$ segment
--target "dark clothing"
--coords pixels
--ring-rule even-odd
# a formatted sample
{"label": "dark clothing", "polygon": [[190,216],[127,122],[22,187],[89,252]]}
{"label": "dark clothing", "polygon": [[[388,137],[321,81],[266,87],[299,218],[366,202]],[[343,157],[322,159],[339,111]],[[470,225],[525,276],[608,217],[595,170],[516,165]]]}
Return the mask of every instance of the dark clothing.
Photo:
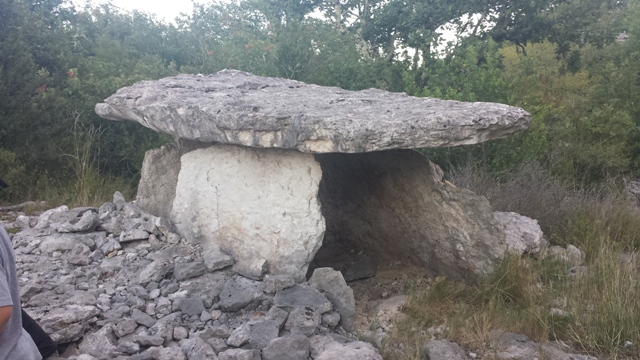
{"label": "dark clothing", "polygon": [[29,334],[35,343],[40,353],[44,359],[52,355],[56,352],[57,346],[48,334],[22,309],[22,326]]}

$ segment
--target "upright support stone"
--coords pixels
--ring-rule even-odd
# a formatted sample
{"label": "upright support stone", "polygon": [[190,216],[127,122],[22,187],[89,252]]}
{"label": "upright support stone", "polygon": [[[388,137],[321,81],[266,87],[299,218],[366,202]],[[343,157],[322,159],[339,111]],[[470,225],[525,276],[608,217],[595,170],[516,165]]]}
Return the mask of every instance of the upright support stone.
{"label": "upright support stone", "polygon": [[322,170],[313,156],[290,150],[274,150],[254,149],[238,146],[215,144],[207,148],[197,149],[181,156],[181,166],[171,213],[171,218],[180,234],[197,243],[215,243],[224,251],[233,255],[239,265],[249,266],[257,259],[267,260],[268,273],[276,275],[291,275],[298,281],[302,281],[307,268],[322,243],[325,227],[324,219],[321,213],[318,192]]}

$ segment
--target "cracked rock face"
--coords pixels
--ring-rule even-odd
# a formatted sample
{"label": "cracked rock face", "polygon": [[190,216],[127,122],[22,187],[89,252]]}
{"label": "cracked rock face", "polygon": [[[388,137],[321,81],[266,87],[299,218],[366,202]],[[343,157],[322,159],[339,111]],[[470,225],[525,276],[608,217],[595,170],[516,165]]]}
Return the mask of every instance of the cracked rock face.
{"label": "cracked rock face", "polygon": [[290,150],[268,150],[225,145],[212,145],[211,147],[194,150],[182,156],[180,174],[177,180],[175,198],[172,203],[171,219],[180,234],[196,243],[212,244],[233,256],[244,274],[251,273],[250,277],[259,279],[267,269],[271,274],[289,275],[299,282],[303,280],[306,269],[321,245],[325,227],[317,194],[322,171],[312,155]]}
{"label": "cracked rock face", "polygon": [[212,75],[181,75],[154,81],[143,81],[121,89],[94,108],[96,113],[105,119],[135,121],[149,128],[178,138],[262,148],[281,148],[313,153],[341,152],[345,153],[366,152],[394,149],[406,149],[466,145],[509,136],[526,130],[531,117],[523,109],[495,103],[467,103],[429,98],[419,98],[373,89],[354,92],[332,87],[317,86],[286,79],[261,77],[235,70],[224,70]]}

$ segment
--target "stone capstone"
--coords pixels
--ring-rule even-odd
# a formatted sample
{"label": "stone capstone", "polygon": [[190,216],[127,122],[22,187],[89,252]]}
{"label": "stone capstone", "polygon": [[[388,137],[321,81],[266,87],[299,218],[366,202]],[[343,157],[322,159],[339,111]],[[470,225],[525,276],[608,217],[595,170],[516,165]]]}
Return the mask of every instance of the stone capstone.
{"label": "stone capstone", "polygon": [[95,110],[98,115],[109,120],[132,120],[156,131],[179,138],[260,148],[281,148],[313,153],[341,152],[346,153],[367,152],[403,148],[439,147],[472,144],[513,135],[524,131],[532,117],[522,109],[494,103],[467,103],[429,98],[419,98],[373,89],[354,92],[332,87],[317,86],[286,79],[261,77],[234,70],[224,70],[212,75],[181,75],[154,81],[143,81],[121,89],[101,103],[96,105]]}

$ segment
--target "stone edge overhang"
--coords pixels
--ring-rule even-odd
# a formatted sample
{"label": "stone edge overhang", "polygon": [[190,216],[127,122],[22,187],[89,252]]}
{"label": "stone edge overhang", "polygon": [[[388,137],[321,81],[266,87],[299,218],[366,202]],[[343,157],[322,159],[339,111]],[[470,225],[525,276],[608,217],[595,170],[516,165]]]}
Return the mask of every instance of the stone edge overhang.
{"label": "stone edge overhang", "polygon": [[374,89],[350,91],[334,87],[312,85],[292,80],[261,77],[235,70],[224,70],[212,75],[180,75],[153,81],[142,81],[120,90],[95,107],[96,113],[105,119],[119,121],[128,120],[137,122],[148,128],[180,138],[205,142],[242,145],[247,147],[294,149],[309,153],[354,153],[386,150],[443,147],[474,144],[515,135],[526,130],[532,116],[523,109],[502,104],[481,102],[464,102],[416,97]]}

